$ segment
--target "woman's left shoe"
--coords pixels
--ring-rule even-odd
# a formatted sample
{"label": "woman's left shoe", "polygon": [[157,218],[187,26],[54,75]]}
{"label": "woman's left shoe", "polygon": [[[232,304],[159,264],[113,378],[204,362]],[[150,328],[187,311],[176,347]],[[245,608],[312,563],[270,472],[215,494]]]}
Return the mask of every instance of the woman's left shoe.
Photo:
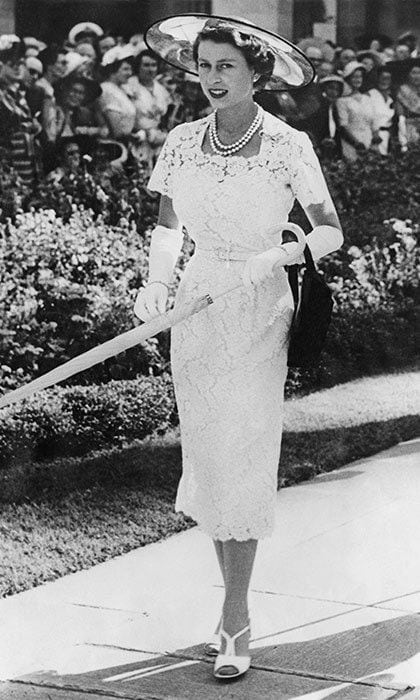
{"label": "woman's left shoe", "polygon": [[[248,623],[242,630],[231,636],[221,628],[220,632],[221,636],[226,640],[226,649],[224,654],[219,653],[216,659],[214,669],[214,677],[223,680],[228,680],[236,678],[246,673],[250,667],[251,659],[250,655],[242,656],[235,655],[235,641],[242,635],[251,630]],[[223,672],[224,668],[227,672]]]}

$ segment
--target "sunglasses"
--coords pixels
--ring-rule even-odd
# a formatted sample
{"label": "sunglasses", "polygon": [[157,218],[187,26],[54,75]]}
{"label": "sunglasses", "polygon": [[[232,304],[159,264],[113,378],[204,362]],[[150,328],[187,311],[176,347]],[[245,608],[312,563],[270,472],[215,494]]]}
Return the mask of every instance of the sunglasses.
{"label": "sunglasses", "polygon": [[28,71],[30,75],[36,77],[40,77],[40,72],[35,69],[30,69],[29,67]]}

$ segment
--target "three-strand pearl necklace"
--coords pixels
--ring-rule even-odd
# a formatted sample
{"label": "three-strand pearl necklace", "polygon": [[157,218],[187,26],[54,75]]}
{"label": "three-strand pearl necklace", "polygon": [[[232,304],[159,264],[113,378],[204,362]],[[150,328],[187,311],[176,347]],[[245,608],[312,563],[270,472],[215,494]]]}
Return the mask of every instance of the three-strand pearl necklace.
{"label": "three-strand pearl necklace", "polygon": [[210,144],[214,152],[220,155],[229,156],[236,153],[249,143],[252,138],[261,126],[263,118],[263,111],[259,106],[256,115],[250,126],[243,136],[232,144],[226,145],[220,141],[217,131],[217,121],[216,110],[211,116],[209,131]]}

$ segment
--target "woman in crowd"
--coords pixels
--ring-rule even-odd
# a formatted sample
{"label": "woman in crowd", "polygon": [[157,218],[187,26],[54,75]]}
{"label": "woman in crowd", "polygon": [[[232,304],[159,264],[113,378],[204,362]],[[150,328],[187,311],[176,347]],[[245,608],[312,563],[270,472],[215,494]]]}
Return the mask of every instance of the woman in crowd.
{"label": "woman in crowd", "polygon": [[371,88],[368,93],[372,103],[374,115],[374,130],[382,140],[376,144],[375,149],[384,156],[389,153],[391,134],[396,131],[396,114],[394,100],[392,93],[392,74],[389,68],[384,65],[378,71],[376,87]]}
{"label": "woman in crowd", "polygon": [[[216,646],[205,647],[216,656],[214,676],[227,681],[245,673],[250,666],[248,592],[258,540],[273,533],[289,328],[293,312],[293,303],[284,266],[298,259],[304,242],[281,242],[281,232],[296,198],[300,201],[314,229],[306,238],[316,258],[340,247],[342,238],[337,215],[309,138],[261,109],[254,101],[254,90],[289,86],[289,76],[295,87],[309,82],[314,71],[303,55],[271,33],[253,36],[250,26],[235,20],[197,17],[194,29],[188,17],[189,51],[183,41],[178,43],[180,16],[146,36],[164,59],[172,49],[177,61],[198,75],[204,93],[214,111],[207,117],[177,126],[169,134],[148,186],[162,195],[158,225],[152,235],[149,262],[149,282],[136,299],[135,314],[146,321],[165,311],[173,270],[181,248],[183,223],[197,245],[184,273],[174,306],[179,313],[195,299],[210,293],[215,303],[173,327],[171,343],[172,366],[182,433],[183,471],[175,508],[191,516],[213,540],[225,586],[225,596]],[[177,27],[170,36],[172,21]]]}
{"label": "woman in crowd", "polygon": [[133,99],[129,96],[124,88],[132,74],[132,67],[135,51],[133,46],[128,45],[124,46],[116,46],[107,51],[104,55],[101,63],[105,80],[101,83],[102,93],[98,100],[99,109],[108,127],[110,138],[128,142],[134,130],[136,119],[136,109]]}
{"label": "woman in crowd", "polygon": [[158,59],[150,50],[143,50],[135,58],[133,64],[133,74],[126,83],[126,91],[134,101],[136,112],[135,130],[138,134],[137,143],[132,146],[132,152],[136,159],[146,164],[147,168],[151,171],[161,148],[166,138],[167,132],[163,130],[161,124],[171,102],[170,95],[164,86],[157,80],[158,70]]}
{"label": "woman in crowd", "polygon": [[342,74],[350,90],[350,94],[340,97],[337,101],[337,107],[342,143],[343,157],[348,160],[355,160],[375,143],[380,141],[374,129],[374,114],[372,102],[369,96],[361,92],[365,70],[364,65],[356,61],[352,61],[345,66]]}
{"label": "woman in crowd", "polygon": [[73,75],[58,83],[55,90],[57,99],[56,118],[56,139],[76,134],[103,138],[108,135],[108,128],[104,118],[95,105],[95,101],[101,94],[101,87],[96,81],[83,77]]}
{"label": "woman in crowd", "polygon": [[420,138],[420,57],[408,59],[404,64],[397,67],[402,80],[397,95],[397,106],[398,112],[401,117],[401,138],[403,147],[408,147],[419,142]]}
{"label": "woman in crowd", "polygon": [[40,162],[39,147],[35,137],[41,132],[41,125],[33,118],[25,96],[24,83],[25,70],[24,45],[16,35],[0,35],[0,148],[2,157],[15,171],[22,183],[30,187],[35,181]]}

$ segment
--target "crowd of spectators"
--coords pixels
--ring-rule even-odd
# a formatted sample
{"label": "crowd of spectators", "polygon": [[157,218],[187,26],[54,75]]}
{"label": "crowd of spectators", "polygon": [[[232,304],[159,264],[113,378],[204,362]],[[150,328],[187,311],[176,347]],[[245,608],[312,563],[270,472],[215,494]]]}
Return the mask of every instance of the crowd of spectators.
{"label": "crowd of spectators", "polygon": [[[48,45],[32,37],[20,38],[14,35],[0,35],[0,147],[2,159],[7,161],[25,185],[33,186],[40,177],[58,181],[67,172],[88,168],[109,177],[128,163],[138,162],[147,170],[151,170],[167,134],[177,124],[204,116],[211,111],[196,77],[166,65],[160,65],[158,59],[146,46],[141,35],[135,34],[127,43],[90,21],[75,25],[62,45]],[[350,47],[338,47],[312,39],[304,39],[299,45],[313,63],[316,73],[314,82],[299,91],[258,93],[257,99],[264,108],[295,127],[308,133],[321,157],[355,160],[371,149],[385,156],[391,152],[404,152],[420,139],[420,53],[415,36],[409,32],[395,41],[374,38],[362,52]]]}

